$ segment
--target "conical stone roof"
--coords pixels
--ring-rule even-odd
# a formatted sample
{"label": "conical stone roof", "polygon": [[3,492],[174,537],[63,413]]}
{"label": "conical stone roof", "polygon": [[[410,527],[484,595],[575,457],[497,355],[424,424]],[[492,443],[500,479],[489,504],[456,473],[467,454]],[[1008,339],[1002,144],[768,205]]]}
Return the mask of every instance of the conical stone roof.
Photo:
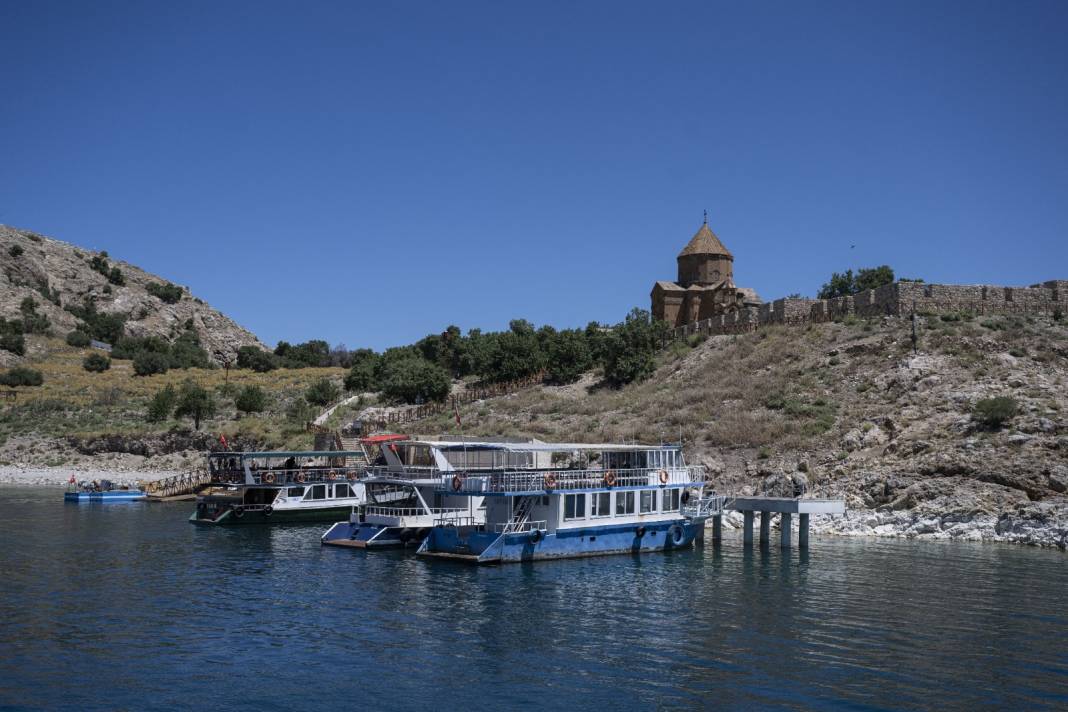
{"label": "conical stone roof", "polygon": [[705,222],[679,254],[679,257],[690,255],[701,254],[724,255],[733,258],[733,256],[713,232]]}

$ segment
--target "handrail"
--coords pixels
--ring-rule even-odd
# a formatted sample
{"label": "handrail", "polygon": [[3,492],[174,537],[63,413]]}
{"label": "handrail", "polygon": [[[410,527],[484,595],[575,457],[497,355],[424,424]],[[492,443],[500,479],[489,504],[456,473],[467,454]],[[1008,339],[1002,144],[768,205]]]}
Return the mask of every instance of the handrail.
{"label": "handrail", "polygon": [[516,522],[499,523],[496,525],[494,531],[501,534],[522,533],[527,533],[537,531],[547,531],[547,521],[541,520],[536,521]]}
{"label": "handrail", "polygon": [[[252,484],[273,486],[315,484],[335,482],[340,483],[349,482],[362,478],[366,469],[362,467],[339,466],[331,467],[273,469],[250,470]],[[227,470],[210,474],[211,483],[242,485],[246,484],[246,475],[244,470]]]}
{"label": "handrail", "polygon": [[680,510],[680,514],[685,517],[698,519],[718,515],[723,513],[726,501],[726,496],[713,494],[699,499],[693,500],[681,506]]}
{"label": "handrail", "polygon": [[688,466],[668,469],[658,468],[563,470],[496,471],[488,473],[442,473],[438,491],[460,494],[526,492],[545,492],[587,489],[690,485],[699,485],[705,481],[705,468],[701,466]]}

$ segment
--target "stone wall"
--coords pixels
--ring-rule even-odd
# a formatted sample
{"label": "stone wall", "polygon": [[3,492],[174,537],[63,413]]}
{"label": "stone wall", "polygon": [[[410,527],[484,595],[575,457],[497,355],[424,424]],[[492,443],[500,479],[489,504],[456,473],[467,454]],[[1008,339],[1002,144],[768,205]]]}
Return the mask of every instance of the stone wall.
{"label": "stone wall", "polygon": [[908,316],[914,311],[920,314],[954,313],[1051,315],[1057,312],[1068,315],[1068,280],[1054,280],[1026,287],[1012,287],[985,285],[954,285],[898,282],[849,296],[823,300],[799,298],[785,298],[695,322],[677,328],[673,334],[676,338],[695,333],[718,334],[744,333],[769,324],[797,324],[832,321],[852,316],[871,318],[883,316]]}

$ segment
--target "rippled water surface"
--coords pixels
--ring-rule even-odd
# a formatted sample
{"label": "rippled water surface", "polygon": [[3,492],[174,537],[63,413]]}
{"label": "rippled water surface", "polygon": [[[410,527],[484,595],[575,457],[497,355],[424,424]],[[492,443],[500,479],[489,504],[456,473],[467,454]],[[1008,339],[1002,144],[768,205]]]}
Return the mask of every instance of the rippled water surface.
{"label": "rippled water surface", "polygon": [[190,504],[64,505],[59,490],[2,489],[0,498],[0,708],[156,709],[189,707],[272,710],[351,709],[630,709],[720,707],[892,709],[901,708],[1068,708],[1068,557],[1063,553],[1005,546],[816,538],[809,552],[745,551],[737,539],[691,551],[479,568],[396,553],[321,548],[317,538],[326,526],[199,528],[186,523]]}

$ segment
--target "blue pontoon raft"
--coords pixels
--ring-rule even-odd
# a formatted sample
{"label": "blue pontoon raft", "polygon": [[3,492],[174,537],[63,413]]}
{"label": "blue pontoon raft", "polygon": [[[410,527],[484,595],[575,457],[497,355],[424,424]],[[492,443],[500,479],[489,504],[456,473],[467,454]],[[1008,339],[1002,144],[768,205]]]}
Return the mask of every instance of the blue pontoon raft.
{"label": "blue pontoon raft", "polygon": [[115,488],[111,482],[107,480],[102,481],[89,483],[83,482],[75,484],[72,480],[69,484],[69,488],[64,497],[65,502],[126,502],[143,500],[147,497],[141,489]]}

